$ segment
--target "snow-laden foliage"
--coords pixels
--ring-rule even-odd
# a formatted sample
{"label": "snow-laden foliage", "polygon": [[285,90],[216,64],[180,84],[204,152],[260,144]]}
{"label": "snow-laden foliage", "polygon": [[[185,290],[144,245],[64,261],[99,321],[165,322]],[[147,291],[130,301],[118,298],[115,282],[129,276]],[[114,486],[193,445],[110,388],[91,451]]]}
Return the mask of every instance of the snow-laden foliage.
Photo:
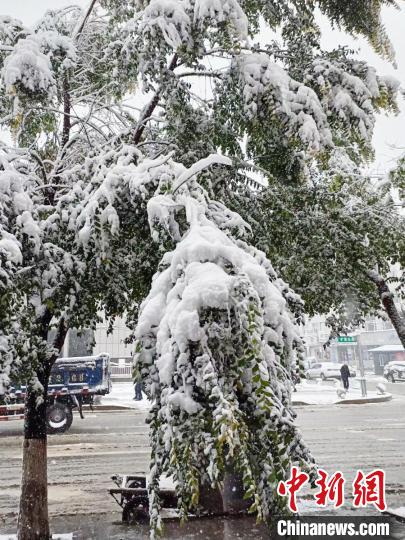
{"label": "snow-laden foliage", "polygon": [[[122,87],[118,90],[115,81],[117,74],[112,72],[105,58],[105,49],[109,40],[108,22],[101,18],[91,19],[79,33],[84,14],[80,8],[70,7],[46,12],[34,27],[18,30],[23,24],[5,17],[0,28],[0,37],[5,40],[6,46],[0,49],[0,122],[4,128],[8,128],[19,144],[35,149],[40,157],[45,154],[48,161],[57,161],[62,157],[59,144],[63,147],[69,140],[71,128],[75,135],[63,153],[63,158],[74,163],[78,153],[81,158],[88,153],[88,147],[96,146],[100,139],[105,140],[105,132],[109,135],[126,128],[130,120],[122,109],[115,101],[115,96],[125,92],[126,88]],[[61,164],[57,162],[55,169],[59,169]]]}
{"label": "snow-laden foliage", "polygon": [[[54,345],[47,342],[49,326],[57,324],[53,318],[62,316],[65,323],[74,322],[84,316],[80,302],[86,303],[86,293],[82,291],[86,275],[86,266],[77,257],[74,245],[63,242],[60,230],[55,230],[48,218],[48,212],[44,203],[45,194],[38,186],[39,180],[34,171],[35,167],[26,154],[7,147],[0,147],[0,295],[1,299],[0,336],[1,343],[0,366],[0,394],[4,393],[11,380],[35,380],[49,368],[48,362],[55,354]],[[43,391],[42,385],[35,385],[36,389]],[[84,318],[83,322],[89,321],[89,315]],[[70,302],[63,300],[67,296]]]}
{"label": "snow-laden foliage", "polygon": [[152,466],[150,488],[151,520],[153,528],[160,528],[158,489],[160,476],[164,473],[173,476],[183,516],[198,505],[199,489],[203,484],[217,487],[223,479],[226,466],[235,466],[242,476],[246,492],[252,499],[251,510],[266,518],[281,504],[276,495],[277,481],[286,475],[294,460],[311,471],[312,461],[293,423],[294,415],[290,406],[291,373],[298,368],[298,358],[303,348],[286,299],[288,292],[263,254],[241,240],[248,228],[237,214],[230,215],[228,210],[210,199],[194,177],[182,185],[183,167],[168,161],[155,196],[148,203],[149,218],[156,241],[169,235],[175,243],[175,249],[166,253],[153,280],[151,291],[141,307],[136,333],[138,354],[136,364],[144,379],[147,393],[153,402],[151,417]]}
{"label": "snow-laden foliage", "polygon": [[268,109],[269,113],[274,116],[276,122],[279,121],[285,136],[290,138],[298,136],[309,150],[319,151],[321,147],[332,145],[332,136],[323,107],[315,92],[310,88],[292,79],[283,68],[271,61],[267,55],[257,54],[242,55],[237,60],[237,69],[243,94],[244,109],[248,119],[260,119],[264,112],[264,108]]}
{"label": "snow-laden foliage", "polygon": [[54,89],[54,80],[51,71],[51,66],[49,58],[41,52],[41,47],[37,40],[31,37],[19,40],[12,53],[7,58],[3,70],[3,78],[6,86],[6,90],[10,93],[17,92],[17,88],[25,92],[35,92],[52,96]]}
{"label": "snow-laden foliage", "polygon": [[[331,51],[322,50],[320,41],[321,33],[315,18],[315,6],[332,17],[332,22],[366,36],[374,43],[379,35],[383,54],[388,54],[388,43],[380,18],[381,1],[373,2],[370,25],[364,25],[357,20],[356,13],[367,9],[367,2],[359,1],[339,12],[336,2],[303,2],[299,1],[263,2],[259,0],[218,2],[213,0],[118,2],[114,0],[104,0],[103,5],[112,14],[112,41],[107,53],[117,73],[138,71],[145,89],[156,93],[140,115],[140,123],[133,138],[137,142],[141,134],[155,134],[179,147],[175,157],[180,161],[189,164],[202,157],[208,141],[213,141],[225,153],[242,154],[278,178],[301,179],[307,175],[313,158],[325,167],[335,144],[346,148],[353,167],[372,156],[371,140],[373,133],[375,112],[380,109],[395,109],[396,82],[377,76],[374,70],[354,57],[351,51],[341,48]],[[257,30],[262,19],[272,30],[280,29],[280,38],[269,43],[252,42],[246,38]],[[196,77],[203,81],[205,92],[194,93]],[[157,111],[161,122],[155,125]],[[189,136],[184,136],[187,123]]]}
{"label": "snow-laden foliage", "polygon": [[12,52],[5,60],[2,75],[7,91],[11,94],[20,92],[23,93],[36,93],[40,95],[45,94],[48,98],[52,97],[55,91],[55,82],[52,71],[52,65],[51,60],[58,55],[62,57],[65,66],[71,66],[76,57],[75,49],[71,39],[51,31],[47,31],[28,36],[25,38],[18,40]]}
{"label": "snow-laden foliage", "polygon": [[[89,159],[85,170],[90,180],[79,180],[70,193],[61,198],[57,211],[75,242],[82,246],[87,257],[94,257],[98,268],[106,268],[121,259],[125,298],[115,287],[120,283],[120,274],[110,267],[109,285],[116,293],[118,310],[127,310],[128,323],[135,328],[137,356],[136,365],[145,383],[147,395],[154,401],[151,416],[152,471],[150,487],[152,528],[160,528],[158,489],[161,474],[173,476],[184,516],[197,505],[201,485],[220,486],[227,466],[235,466],[243,478],[246,491],[252,499],[252,510],[265,518],[281,504],[276,495],[277,481],[287,475],[291,463],[297,461],[311,472],[313,466],[311,457],[293,423],[294,415],[290,405],[291,374],[298,369],[303,347],[294,321],[301,316],[302,305],[299,299],[277,275],[263,253],[249,245],[250,228],[239,216],[208,196],[197,180],[211,166],[230,165],[230,160],[222,156],[210,156],[188,168],[172,160],[171,154],[153,159],[144,156],[134,147],[123,145],[117,152]],[[131,321],[138,283],[137,268],[143,261],[134,247],[143,236],[150,252],[158,254],[161,260],[149,294],[142,304],[138,319]],[[150,250],[150,234],[156,246]],[[143,211],[147,216],[146,223],[140,219]],[[75,209],[70,215],[69,206]]]}
{"label": "snow-laden foliage", "polygon": [[248,22],[246,17],[237,0],[195,0],[191,1],[161,0],[151,0],[143,12],[141,27],[147,38],[153,41],[159,31],[168,46],[176,50],[180,45],[193,46],[192,33],[204,31],[210,23],[216,25],[230,25],[238,39],[247,40]]}
{"label": "snow-laden foliage", "polygon": [[[382,316],[380,297],[374,283],[369,278],[369,270],[378,267],[382,275],[390,275],[391,265],[405,266],[404,255],[405,221],[393,196],[393,183],[386,179],[377,182],[358,172],[354,176],[351,160],[347,161],[347,156],[340,151],[334,153],[328,176],[313,169],[310,183],[296,186],[273,182],[271,190],[260,188],[248,198],[233,192],[226,197],[227,205],[238,209],[254,230],[255,245],[267,253],[277,272],[293,286],[295,291],[305,300],[305,312],[311,316],[322,313],[328,316],[328,322],[334,334],[352,330],[364,323],[365,315]],[[393,289],[400,295],[404,284],[392,277],[389,281]]]}

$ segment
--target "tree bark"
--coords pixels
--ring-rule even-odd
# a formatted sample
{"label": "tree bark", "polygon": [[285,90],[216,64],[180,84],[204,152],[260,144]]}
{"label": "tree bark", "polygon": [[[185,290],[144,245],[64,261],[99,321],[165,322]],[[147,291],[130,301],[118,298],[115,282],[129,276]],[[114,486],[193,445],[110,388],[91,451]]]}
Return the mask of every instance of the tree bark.
{"label": "tree bark", "polygon": [[[46,422],[46,404],[47,382],[41,394],[35,389],[27,385],[25,409],[22,480],[19,515],[18,522],[18,540],[48,540],[50,537],[48,511],[47,480],[47,445]],[[42,398],[42,402],[37,404],[37,400]],[[42,385],[45,381],[40,381]]]}
{"label": "tree bark", "polygon": [[382,276],[375,271],[370,271],[368,274],[369,279],[376,285],[381,302],[395,330],[404,348],[405,348],[405,320],[400,314],[395,304],[393,294],[390,290],[387,283]]}
{"label": "tree bark", "polygon": [[[155,109],[159,103],[161,95],[161,90],[157,90],[149,103],[144,109],[141,114],[136,128],[134,132],[133,139],[134,146],[135,145],[139,144],[140,141],[146,126],[146,123],[153,113]],[[178,57],[177,53],[175,53],[172,58],[167,68],[169,71],[173,71],[177,67]]]}
{"label": "tree bark", "polygon": [[[58,352],[50,358],[44,358],[37,373],[38,382],[42,385],[41,389],[30,380],[27,384],[25,402],[25,411],[24,430],[22,474],[20,504],[18,522],[18,540],[47,540],[51,538],[49,526],[47,477],[47,432],[46,419],[48,384],[52,366],[58,356]],[[67,332],[65,321],[62,317],[59,322],[57,334],[53,344],[56,350],[61,351]],[[46,340],[52,316],[48,309],[40,323],[42,339]]]}
{"label": "tree bark", "polygon": [[63,151],[64,147],[68,142],[70,137],[71,123],[71,102],[70,91],[69,76],[69,72],[64,74],[63,85],[63,106],[64,110],[62,134],[61,146]]}

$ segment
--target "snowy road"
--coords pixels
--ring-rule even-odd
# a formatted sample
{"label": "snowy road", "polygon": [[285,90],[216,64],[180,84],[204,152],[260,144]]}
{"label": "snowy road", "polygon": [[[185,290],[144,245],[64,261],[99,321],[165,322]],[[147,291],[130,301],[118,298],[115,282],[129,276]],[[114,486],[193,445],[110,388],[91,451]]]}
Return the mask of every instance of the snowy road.
{"label": "snowy road", "polygon": [[[144,423],[144,414],[133,411],[118,412],[100,412],[88,414],[84,421],[76,416],[71,431],[67,435],[50,436],[49,441],[49,492],[50,512],[52,516],[75,514],[115,513],[119,508],[106,492],[112,485],[109,477],[114,473],[143,473],[148,467],[147,429]],[[378,467],[383,468],[387,475],[387,498],[389,506],[405,506],[405,421],[404,417],[405,399],[398,395],[390,402],[380,404],[309,407],[298,408],[298,422],[309,445],[320,466],[330,473],[339,470],[344,471],[350,484],[358,467],[366,472]],[[0,423],[0,475],[2,486],[0,493],[0,533],[10,529],[1,525],[3,517],[9,525],[15,520],[18,500],[21,460],[21,423]],[[348,504],[346,514],[351,510]]]}

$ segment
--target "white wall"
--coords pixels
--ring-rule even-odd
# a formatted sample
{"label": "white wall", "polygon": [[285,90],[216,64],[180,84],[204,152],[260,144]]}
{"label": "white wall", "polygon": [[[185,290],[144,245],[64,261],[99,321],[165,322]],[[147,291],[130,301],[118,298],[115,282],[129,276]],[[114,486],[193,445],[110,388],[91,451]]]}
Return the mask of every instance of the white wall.
{"label": "white wall", "polygon": [[93,354],[99,354],[106,351],[112,359],[131,357],[133,352],[133,344],[125,346],[124,339],[129,336],[130,332],[122,319],[116,319],[112,334],[107,335],[108,324],[104,321],[97,325],[95,335],[95,345],[93,350]]}

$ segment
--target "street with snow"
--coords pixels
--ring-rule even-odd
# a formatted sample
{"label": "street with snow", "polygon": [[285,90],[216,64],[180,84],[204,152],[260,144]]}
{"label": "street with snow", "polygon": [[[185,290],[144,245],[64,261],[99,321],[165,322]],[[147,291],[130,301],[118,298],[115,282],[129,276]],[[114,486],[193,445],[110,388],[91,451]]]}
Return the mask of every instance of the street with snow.
{"label": "street with snow", "polygon": [[[121,523],[120,509],[108,493],[113,484],[110,478],[114,473],[128,474],[147,473],[149,464],[148,428],[145,424],[147,401],[138,402],[132,401],[132,386],[128,383],[115,383],[113,393],[101,402],[111,407],[129,406],[133,409],[101,410],[86,413],[83,421],[76,415],[69,433],[49,437],[48,463],[49,485],[49,508],[53,530],[57,532],[77,532],[76,538],[84,539],[135,538],[148,538],[148,526],[128,526]],[[386,473],[386,493],[388,508],[393,509],[405,506],[405,469],[403,465],[403,453],[405,445],[405,422],[403,412],[405,405],[405,384],[388,385],[394,399],[385,403],[297,406],[297,422],[320,467],[330,473],[340,470],[345,474],[348,484],[353,480],[357,468],[367,472],[381,467]],[[0,423],[0,475],[2,482],[0,493],[0,534],[15,533],[21,472],[22,422]],[[216,520],[192,521],[180,533],[176,522],[167,523],[166,538],[245,539],[266,539],[266,532],[251,521]],[[299,510],[305,515],[321,512],[314,504],[311,492],[307,490],[299,500]],[[339,510],[339,515],[377,514],[374,509],[354,510],[349,495],[344,508]],[[337,514],[332,508],[326,508],[324,512]]]}

